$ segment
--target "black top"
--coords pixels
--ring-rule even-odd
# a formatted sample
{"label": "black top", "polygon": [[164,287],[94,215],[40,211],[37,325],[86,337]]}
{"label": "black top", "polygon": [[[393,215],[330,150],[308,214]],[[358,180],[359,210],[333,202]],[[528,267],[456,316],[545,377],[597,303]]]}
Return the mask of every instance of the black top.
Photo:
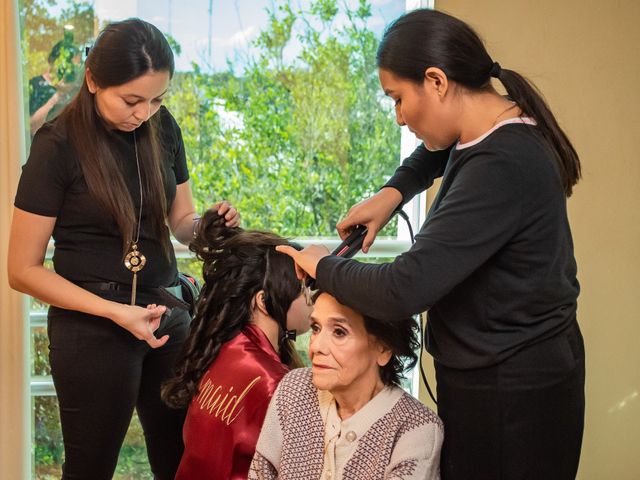
{"label": "black top", "polygon": [[[123,264],[121,236],[115,219],[108,215],[89,193],[78,158],[68,138],[64,122],[59,118],[40,128],[34,137],[27,163],[24,165],[15,200],[16,207],[31,213],[56,218],[53,234],[55,245],[53,260],[55,271],[72,282],[116,282],[131,285],[133,275]],[[172,248],[169,256],[165,255],[159,239],[153,237],[149,223],[149,210],[143,207],[139,249],[147,259],[146,265],[138,274],[138,285],[151,287],[175,285],[177,280],[176,260]],[[167,205],[169,209],[176,195],[176,185],[186,182],[189,177],[181,131],[174,119],[166,108],[162,107],[156,115],[160,116]],[[139,188],[133,136],[130,132],[112,131],[111,135],[114,150],[118,156],[126,184],[132,196],[137,215],[139,204]],[[165,229],[165,235],[169,238],[169,228]],[[145,199],[146,203],[153,200]]]}
{"label": "black top", "polygon": [[34,113],[48,102],[54,94],[58,93],[59,97],[56,103],[47,114],[46,121],[55,118],[69,102],[79,87],[78,83],[69,82],[65,84],[60,84],[56,87],[49,83],[43,75],[39,75],[30,79],[29,84],[29,116],[33,116]]}
{"label": "black top", "polygon": [[373,318],[390,319],[430,310],[426,347],[438,362],[454,368],[471,368],[494,365],[524,346],[562,331],[574,322],[579,290],[571,235],[566,210],[566,199],[553,155],[537,135],[535,126],[507,123],[479,143],[463,149],[432,153],[421,146],[405,161],[387,185],[399,189],[405,202],[443,173],[449,152],[451,161],[434,204],[411,249],[390,263],[379,265],[362,263],[335,257],[326,257],[318,264],[317,281],[319,288],[335,295],[338,300]]}
{"label": "black top", "polygon": [[29,115],[31,116],[49,100],[56,92],[56,88],[47,81],[44,76],[40,75],[30,79],[29,84]]}

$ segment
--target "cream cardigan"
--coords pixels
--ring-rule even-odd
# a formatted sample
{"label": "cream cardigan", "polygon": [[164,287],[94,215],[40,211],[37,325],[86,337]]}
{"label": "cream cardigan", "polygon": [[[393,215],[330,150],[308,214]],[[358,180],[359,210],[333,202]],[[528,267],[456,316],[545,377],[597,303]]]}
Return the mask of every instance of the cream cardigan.
{"label": "cream cardigan", "polygon": [[398,387],[387,387],[347,420],[341,421],[337,413],[334,399],[329,392],[318,391],[312,383],[310,369],[296,369],[283,378],[270,403],[249,472],[249,479],[256,480],[278,479],[285,480],[333,480],[337,479],[378,480],[439,479],[439,460],[443,437],[443,426],[436,414]]}

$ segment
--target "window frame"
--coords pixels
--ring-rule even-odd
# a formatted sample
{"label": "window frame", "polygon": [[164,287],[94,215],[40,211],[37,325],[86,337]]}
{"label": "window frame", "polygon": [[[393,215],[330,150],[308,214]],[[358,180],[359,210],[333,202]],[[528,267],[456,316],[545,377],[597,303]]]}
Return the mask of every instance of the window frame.
{"label": "window frame", "polygon": [[[0,389],[3,393],[0,409],[1,428],[0,439],[3,446],[0,456],[0,478],[32,478],[33,467],[32,442],[32,399],[37,396],[56,395],[51,376],[31,376],[29,365],[31,361],[30,340],[33,328],[46,327],[46,312],[31,311],[29,298],[10,289],[4,277],[0,284],[0,295],[3,305],[0,309],[0,360]],[[8,78],[13,75],[15,83],[0,76],[0,89],[6,90],[6,101],[0,100],[0,125],[2,132],[0,145],[3,149],[0,164],[1,177],[9,180],[0,183],[0,194],[4,200],[0,213],[0,224],[3,233],[0,237],[2,259],[0,265],[5,266],[6,246],[10,222],[10,213],[19,176],[19,169],[26,159],[27,137],[21,133],[25,124],[22,85],[19,21],[17,0],[2,3],[3,14],[0,23],[0,39],[5,46],[0,52],[0,65]],[[407,226],[402,221],[398,226],[398,238],[394,240],[380,239],[374,245],[367,256],[377,258],[393,258],[408,249],[411,245]],[[427,193],[423,192],[405,205],[404,210],[409,216],[414,233],[425,220],[428,201]],[[401,132],[400,161],[408,156],[419,144],[416,137],[404,126]],[[419,8],[434,8],[435,0],[405,0],[405,11]],[[331,249],[339,243],[339,239],[313,238],[297,239],[300,244],[322,243]],[[420,390],[420,377],[417,366],[412,373],[412,390],[417,397]],[[186,258],[191,255],[186,247],[174,242],[177,258]],[[47,250],[46,258],[50,259],[53,252],[52,241]],[[11,162],[11,158],[16,158],[16,151],[20,162]],[[14,371],[10,378],[5,374],[9,369]],[[10,319],[22,319],[17,322]]]}
{"label": "window frame", "polygon": [[31,405],[29,394],[29,330],[27,321],[28,307],[25,297],[10,288],[7,276],[7,254],[14,195],[17,187],[21,163],[25,157],[26,139],[21,64],[20,37],[17,0],[0,2],[0,200],[0,268],[3,273],[0,277],[0,446],[0,478],[30,478]]}

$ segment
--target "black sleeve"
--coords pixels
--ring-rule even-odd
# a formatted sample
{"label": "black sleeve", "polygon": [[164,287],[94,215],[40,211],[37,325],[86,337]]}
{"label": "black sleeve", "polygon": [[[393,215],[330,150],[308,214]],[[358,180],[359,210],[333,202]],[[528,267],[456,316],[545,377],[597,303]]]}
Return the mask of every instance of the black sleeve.
{"label": "black sleeve", "polygon": [[430,187],[433,183],[435,179],[442,176],[452,147],[445,150],[433,152],[426,149],[424,144],[420,144],[409,157],[407,157],[389,180],[383,187],[393,187],[400,191],[403,197],[402,205],[410,201],[415,195],[420,193]]}
{"label": "black sleeve", "polygon": [[175,119],[164,105],[161,109],[162,127],[168,134],[169,139],[168,144],[168,149],[173,159],[173,167],[176,179],[176,184],[181,184],[185,182],[189,179],[189,173],[187,165],[185,149],[181,130]]}
{"label": "black sleeve", "polygon": [[69,176],[67,162],[71,161],[71,152],[68,143],[55,132],[51,124],[44,124],[36,133],[33,139],[28,159],[23,168],[19,182],[14,204],[18,208],[31,213],[52,217],[57,217],[64,200],[65,192],[69,184]]}
{"label": "black sleeve", "polygon": [[318,287],[361,313],[382,319],[392,319],[425,311],[485,262],[516,233],[521,216],[522,194],[522,176],[517,165],[495,154],[476,155],[461,167],[434,215],[421,229],[412,248],[389,263],[379,265],[363,263],[331,256],[323,258],[318,265],[317,274]]}

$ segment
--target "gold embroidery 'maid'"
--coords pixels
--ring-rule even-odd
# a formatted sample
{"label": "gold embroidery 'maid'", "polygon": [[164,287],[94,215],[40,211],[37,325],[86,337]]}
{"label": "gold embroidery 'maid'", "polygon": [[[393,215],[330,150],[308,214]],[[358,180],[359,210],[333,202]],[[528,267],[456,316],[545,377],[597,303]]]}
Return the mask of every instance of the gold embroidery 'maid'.
{"label": "gold embroidery 'maid'", "polygon": [[[205,410],[216,418],[230,426],[245,408],[241,404],[252,388],[261,380],[262,376],[257,376],[245,386],[241,393],[237,394],[233,394],[234,390],[234,386],[230,387],[226,386],[214,384],[210,378],[202,385],[196,401],[199,405],[201,410]],[[236,391],[239,391],[240,385]]]}

